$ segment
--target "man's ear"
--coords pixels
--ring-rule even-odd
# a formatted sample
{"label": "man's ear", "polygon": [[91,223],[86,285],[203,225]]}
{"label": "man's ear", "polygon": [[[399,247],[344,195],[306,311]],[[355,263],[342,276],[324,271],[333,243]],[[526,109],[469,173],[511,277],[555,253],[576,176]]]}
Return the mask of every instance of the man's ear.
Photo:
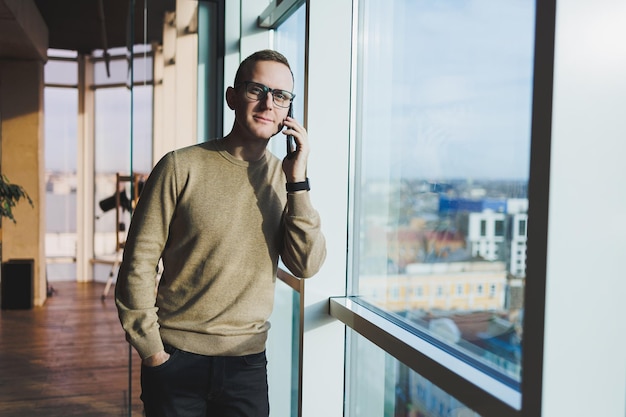
{"label": "man's ear", "polygon": [[228,87],[225,95],[227,104],[230,109],[233,110],[235,109],[235,106],[237,98],[237,93],[235,89],[231,87]]}

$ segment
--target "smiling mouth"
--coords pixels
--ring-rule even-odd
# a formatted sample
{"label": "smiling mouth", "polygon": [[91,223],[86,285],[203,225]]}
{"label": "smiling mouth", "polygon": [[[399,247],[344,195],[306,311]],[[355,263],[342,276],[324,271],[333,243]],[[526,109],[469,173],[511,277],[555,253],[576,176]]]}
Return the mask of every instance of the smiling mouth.
{"label": "smiling mouth", "polygon": [[265,123],[273,123],[273,120],[271,119],[260,116],[253,116],[255,120]]}

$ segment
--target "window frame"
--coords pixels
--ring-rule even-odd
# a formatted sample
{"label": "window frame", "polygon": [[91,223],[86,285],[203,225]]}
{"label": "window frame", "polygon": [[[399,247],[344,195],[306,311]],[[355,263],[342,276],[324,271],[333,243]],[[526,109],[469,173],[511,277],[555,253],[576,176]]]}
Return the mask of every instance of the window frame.
{"label": "window frame", "polygon": [[356,297],[332,297],[330,301],[330,314],[413,370],[440,387],[463,403],[484,416],[520,417],[521,396],[518,390],[504,383],[499,379],[484,372],[448,351],[439,347],[403,326],[392,322],[369,308]]}
{"label": "window frame", "polygon": [[[556,2],[552,0],[545,2],[536,2],[531,124],[531,153],[528,196],[529,204],[528,212],[533,221],[527,224],[527,276],[532,275],[535,279],[527,281],[525,289],[525,305],[533,305],[533,309],[526,310],[523,327],[525,344],[522,352],[523,374],[520,391],[502,385],[501,380],[477,371],[458,359],[367,309],[353,297],[332,297],[330,301],[330,314],[396,358],[484,416],[528,416],[541,415],[545,300],[548,208],[550,173],[551,128]],[[355,129],[351,129],[351,155],[355,154]],[[355,199],[354,184],[349,199],[353,207]],[[353,56],[353,72],[359,58]],[[356,177],[352,166],[351,181]],[[351,105],[354,113],[354,96]]]}
{"label": "window frame", "polygon": [[257,25],[259,28],[272,29],[276,29],[307,1],[303,0],[272,0],[270,4],[265,9],[257,18]]}

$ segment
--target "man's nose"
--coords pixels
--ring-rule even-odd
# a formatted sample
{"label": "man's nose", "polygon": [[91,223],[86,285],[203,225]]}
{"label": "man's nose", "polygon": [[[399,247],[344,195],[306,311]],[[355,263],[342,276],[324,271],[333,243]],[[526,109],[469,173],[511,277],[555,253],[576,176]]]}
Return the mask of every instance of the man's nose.
{"label": "man's nose", "polygon": [[267,92],[262,100],[261,100],[266,108],[270,110],[272,110],[274,105],[273,98],[273,96],[271,92]]}

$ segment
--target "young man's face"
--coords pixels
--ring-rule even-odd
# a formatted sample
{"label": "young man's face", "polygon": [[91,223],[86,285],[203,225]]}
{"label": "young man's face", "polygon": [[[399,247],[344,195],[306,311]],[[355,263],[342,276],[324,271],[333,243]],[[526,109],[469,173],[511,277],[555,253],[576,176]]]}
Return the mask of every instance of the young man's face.
{"label": "young man's face", "polygon": [[[281,128],[284,120],[287,116],[288,108],[280,107],[273,102],[273,93],[267,93],[266,96],[256,101],[247,97],[245,85],[241,85],[236,91],[236,99],[234,106],[236,120],[244,135],[254,138],[267,140],[277,133]],[[248,79],[243,80],[262,84],[272,89],[279,89],[291,92],[293,88],[293,81],[291,72],[287,66],[281,63],[273,61],[258,61],[252,69]]]}

